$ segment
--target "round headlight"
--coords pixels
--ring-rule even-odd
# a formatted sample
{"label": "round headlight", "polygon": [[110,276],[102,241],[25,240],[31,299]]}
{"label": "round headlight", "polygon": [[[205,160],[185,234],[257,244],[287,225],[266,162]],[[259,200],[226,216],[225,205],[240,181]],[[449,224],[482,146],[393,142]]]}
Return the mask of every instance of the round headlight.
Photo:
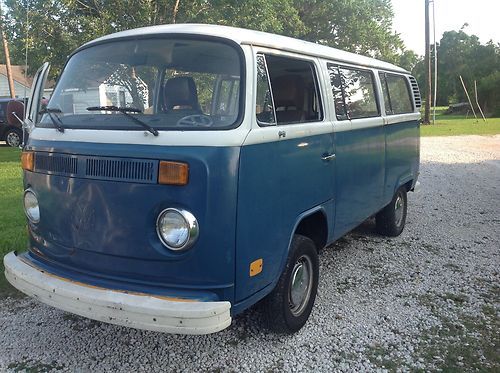
{"label": "round headlight", "polygon": [[189,248],[196,240],[198,236],[198,224],[196,218],[189,212],[182,209],[169,208],[162,211],[159,215],[157,221],[157,233],[162,243],[170,249],[177,251]]}
{"label": "round headlight", "polygon": [[34,223],[38,223],[40,220],[40,213],[38,200],[36,196],[32,191],[28,190],[27,190],[24,195],[24,207],[25,213],[29,220]]}

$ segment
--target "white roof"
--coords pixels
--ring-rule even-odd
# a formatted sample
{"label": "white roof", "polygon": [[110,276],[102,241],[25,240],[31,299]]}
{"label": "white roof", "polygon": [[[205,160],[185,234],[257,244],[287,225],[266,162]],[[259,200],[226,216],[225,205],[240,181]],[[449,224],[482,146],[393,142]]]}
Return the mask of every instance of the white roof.
{"label": "white roof", "polygon": [[273,48],[303,54],[331,59],[335,61],[400,72],[405,73],[409,72],[395,65],[372,58],[313,43],[297,39],[279,35],[257,31],[226,26],[203,24],[169,24],[139,28],[115,33],[94,40],[84,45],[88,46],[94,43],[119,38],[149,35],[168,34],[183,34],[206,35],[224,38],[235,42],[239,44],[245,44]]}

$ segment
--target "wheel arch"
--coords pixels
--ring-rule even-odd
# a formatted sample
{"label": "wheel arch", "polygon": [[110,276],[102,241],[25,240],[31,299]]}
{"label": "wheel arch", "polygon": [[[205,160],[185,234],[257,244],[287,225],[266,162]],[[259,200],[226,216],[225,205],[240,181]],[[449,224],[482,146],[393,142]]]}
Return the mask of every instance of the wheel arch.
{"label": "wheel arch", "polygon": [[[328,229],[327,218],[325,213],[323,209],[318,209],[317,211],[313,212],[306,216],[303,216],[296,224],[292,237],[292,239],[294,234],[299,234],[305,236],[309,238],[314,242],[317,250],[321,249],[326,245],[328,236]],[[290,242],[291,245],[291,239]]]}
{"label": "wheel arch", "polygon": [[324,205],[319,205],[302,213],[297,217],[289,238],[287,249],[284,253],[279,270],[279,275],[283,270],[284,266],[289,255],[293,238],[295,234],[301,234],[311,239],[315,244],[318,251],[326,245],[328,237],[328,225],[327,214]]}
{"label": "wheel arch", "polygon": [[[273,273],[273,278],[271,282],[256,293],[233,306],[233,312],[238,313],[245,309],[250,305],[255,303],[261,300],[271,293],[276,286],[281,275],[284,269],[289,256],[293,238],[295,234],[302,234],[312,239],[316,246],[317,250],[325,246],[327,242],[328,230],[328,218],[326,207],[322,205],[319,205],[300,214],[297,218],[289,236],[289,240],[287,246],[282,255],[279,265]],[[320,242],[320,247],[316,244],[315,239],[308,236],[309,231],[305,228],[313,224],[310,222],[317,222],[321,220],[321,224],[324,228],[324,236],[319,235],[315,238]]]}
{"label": "wheel arch", "polygon": [[414,187],[414,183],[415,179],[412,175],[411,177],[400,178],[394,186],[393,195],[392,193],[391,199],[399,189],[403,187],[407,193],[408,192]]}

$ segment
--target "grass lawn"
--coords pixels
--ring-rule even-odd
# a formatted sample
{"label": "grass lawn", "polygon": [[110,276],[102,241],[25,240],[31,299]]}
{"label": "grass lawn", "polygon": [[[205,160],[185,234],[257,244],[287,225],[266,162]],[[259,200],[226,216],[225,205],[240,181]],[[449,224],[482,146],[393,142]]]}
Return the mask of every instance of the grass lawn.
{"label": "grass lawn", "polygon": [[21,251],[26,248],[27,237],[26,234],[26,223],[22,205],[22,195],[23,191],[22,182],[22,173],[20,163],[20,150],[5,146],[0,146],[0,260],[0,291],[0,297],[8,295],[15,295],[20,294],[8,284],[4,277],[3,256],[10,251],[15,250]]}
{"label": "grass lawn", "polygon": [[[472,116],[467,117],[464,115],[445,115],[444,113],[447,108],[445,107],[437,107],[436,114],[436,123],[434,124],[421,126],[421,136],[446,136],[469,135],[491,135],[500,134],[500,118],[487,118],[485,123],[482,119],[477,120]],[[432,120],[432,110],[431,112],[431,122]]]}

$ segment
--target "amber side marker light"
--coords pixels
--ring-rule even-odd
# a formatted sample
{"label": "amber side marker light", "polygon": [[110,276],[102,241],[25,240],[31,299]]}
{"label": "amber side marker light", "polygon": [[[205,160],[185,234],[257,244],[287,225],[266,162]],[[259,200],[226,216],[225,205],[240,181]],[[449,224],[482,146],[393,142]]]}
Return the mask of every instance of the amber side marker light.
{"label": "amber side marker light", "polygon": [[261,258],[254,261],[250,264],[250,269],[249,273],[250,277],[256,276],[258,274],[262,272],[263,266],[263,259]]}
{"label": "amber side marker light", "polygon": [[21,165],[23,170],[29,171],[33,171],[34,169],[34,152],[29,151],[25,151],[21,153]]}
{"label": "amber side marker light", "polygon": [[158,184],[177,185],[185,185],[188,183],[189,171],[189,166],[187,163],[167,161],[160,161],[158,179]]}

